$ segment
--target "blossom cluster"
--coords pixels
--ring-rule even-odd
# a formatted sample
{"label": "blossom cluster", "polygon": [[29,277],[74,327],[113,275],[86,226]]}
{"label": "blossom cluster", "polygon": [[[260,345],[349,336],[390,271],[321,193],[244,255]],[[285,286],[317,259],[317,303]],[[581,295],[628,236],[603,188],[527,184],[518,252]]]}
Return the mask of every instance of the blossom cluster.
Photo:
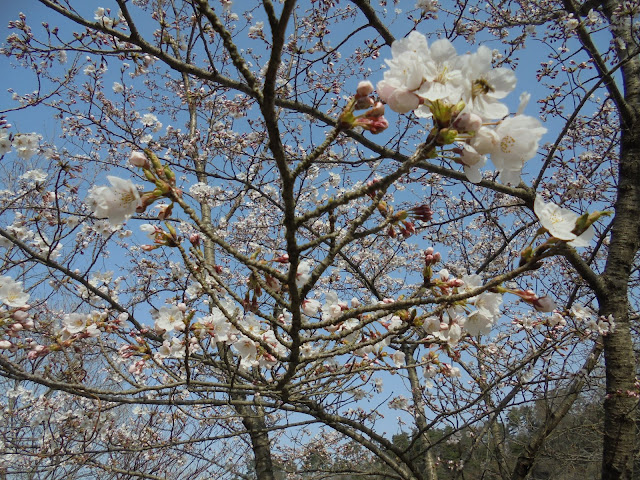
{"label": "blossom cluster", "polygon": [[[189,353],[195,353],[201,349],[198,340],[207,337],[212,339],[217,343],[221,343],[231,346],[238,354],[241,360],[239,366],[245,370],[255,366],[268,367],[275,365],[277,359],[271,352],[283,357],[286,353],[286,349],[278,340],[272,329],[263,325],[253,313],[243,313],[238,310],[234,301],[226,296],[218,300],[220,307],[213,307],[209,315],[198,318],[189,326],[194,335],[189,341]],[[163,335],[163,344],[155,354],[156,361],[165,358],[181,358],[185,356],[186,347],[183,338],[172,336],[172,332],[185,332],[190,317],[184,304],[162,307],[153,314],[155,329]]]}
{"label": "blossom cluster", "polygon": [[[8,276],[0,276],[0,326],[3,330],[2,335],[10,338],[16,336],[25,330],[31,330],[34,325],[33,319],[29,313],[30,305],[27,303],[30,297],[29,293],[24,290],[22,283]],[[13,348],[14,344],[9,340],[5,338],[0,338],[0,350]]]}
{"label": "blossom cluster", "polygon": [[[502,302],[502,295],[496,292],[484,291],[478,295],[467,299],[466,304],[458,304],[450,306],[439,317],[431,316],[423,320],[423,328],[428,335],[435,339],[454,345],[466,334],[476,336],[488,334],[500,316],[500,306]],[[447,269],[438,271],[437,278],[434,283],[444,290],[444,293],[468,293],[483,286],[480,275],[466,275],[459,279],[451,276]]]}
{"label": "blossom cluster", "polygon": [[499,179],[506,184],[518,184],[524,163],[535,156],[539,142],[546,130],[536,118],[521,114],[529,96],[521,96],[521,106],[515,116],[509,117],[509,108],[500,101],[515,88],[516,80],[514,73],[509,68],[492,68],[492,51],[483,45],[474,53],[458,55],[453,45],[446,39],[437,40],[430,47],[423,35],[414,31],[408,37],[394,42],[392,46],[392,59],[386,61],[389,67],[384,74],[384,79],[377,84],[377,91],[382,100],[393,110],[399,113],[413,112],[420,118],[432,118],[441,133],[439,146],[459,142],[457,162],[463,165],[466,176],[471,181],[477,183],[482,177],[480,170],[489,155],[495,167],[500,172]]}
{"label": "blossom cluster", "polygon": [[12,147],[16,150],[17,156],[24,160],[27,160],[34,156],[39,150],[40,136],[35,133],[26,134],[24,133],[14,134],[12,140],[6,128],[0,128],[0,156],[10,152]]}

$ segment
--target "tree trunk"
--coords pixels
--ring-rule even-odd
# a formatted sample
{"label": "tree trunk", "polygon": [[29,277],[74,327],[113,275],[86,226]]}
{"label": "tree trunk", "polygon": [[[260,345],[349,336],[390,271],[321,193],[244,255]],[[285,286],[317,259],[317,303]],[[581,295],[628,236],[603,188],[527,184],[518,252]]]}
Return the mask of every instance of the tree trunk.
{"label": "tree trunk", "polygon": [[606,316],[613,315],[616,323],[615,331],[604,338],[604,348],[606,367],[606,389],[602,475],[603,480],[627,480],[632,478],[635,449],[635,411],[637,404],[635,385],[635,359],[630,328],[630,316],[628,298],[628,285],[635,257],[640,246],[640,124],[638,120],[640,113],[640,66],[631,24],[631,17],[615,15],[614,11],[620,2],[608,0],[603,3],[603,10],[610,21],[619,59],[623,64],[621,68],[624,90],[624,102],[616,102],[620,112],[621,136],[618,196],[615,206],[615,217],[613,222],[609,254],[603,276],[608,294],[603,298],[599,298],[600,314]]}
{"label": "tree trunk", "polygon": [[257,480],[275,480],[273,465],[271,456],[270,441],[265,421],[264,414],[259,408],[255,410],[249,407],[239,406],[235,409],[242,415],[242,422],[249,434],[255,459],[255,468]]}
{"label": "tree trunk", "polygon": [[616,203],[616,215],[613,226],[608,260],[603,278],[606,284],[607,295],[599,299],[600,307],[600,315],[607,317],[612,314],[616,325],[615,330],[604,338],[604,347],[606,370],[605,428],[604,436],[602,480],[624,480],[632,478],[635,449],[635,411],[637,404],[635,385],[635,359],[630,328],[630,320],[628,298],[628,285],[633,261],[638,248],[640,233],[639,229],[640,209],[640,136],[638,132],[623,127],[622,133],[618,199]]}
{"label": "tree trunk", "polygon": [[414,417],[418,431],[416,441],[417,449],[420,454],[424,455],[425,469],[425,479],[430,480],[438,480],[437,471],[429,437],[428,436],[427,421],[424,412],[424,401],[423,403],[421,386],[416,369],[416,363],[413,357],[414,349],[405,348],[404,350],[408,376],[410,383],[415,411]]}

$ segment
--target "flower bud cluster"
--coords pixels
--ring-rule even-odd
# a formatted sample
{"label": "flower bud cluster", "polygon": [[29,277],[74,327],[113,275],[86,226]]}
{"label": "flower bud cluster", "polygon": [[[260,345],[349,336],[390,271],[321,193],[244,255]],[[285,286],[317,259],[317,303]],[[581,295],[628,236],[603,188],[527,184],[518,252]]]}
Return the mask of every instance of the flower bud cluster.
{"label": "flower bud cluster", "polygon": [[[367,81],[361,81],[358,86],[355,95],[349,102],[341,114],[339,120],[339,124],[341,128],[348,128],[361,127],[376,135],[389,127],[388,121],[384,118],[385,108],[383,103],[374,101],[370,96],[374,89],[372,83]],[[359,115],[355,116],[353,111],[367,109],[367,111]]]}

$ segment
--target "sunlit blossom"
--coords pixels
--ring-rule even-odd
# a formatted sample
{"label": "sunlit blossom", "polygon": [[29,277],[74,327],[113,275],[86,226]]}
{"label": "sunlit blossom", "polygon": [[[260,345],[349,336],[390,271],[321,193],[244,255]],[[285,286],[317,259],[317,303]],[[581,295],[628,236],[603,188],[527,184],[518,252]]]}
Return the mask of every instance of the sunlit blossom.
{"label": "sunlit blossom", "polygon": [[572,211],[561,207],[552,202],[545,203],[540,196],[536,196],[534,204],[534,211],[543,227],[547,229],[552,236],[560,240],[570,241],[569,244],[576,247],[580,247],[587,246],[595,234],[595,231],[591,225],[579,236],[574,233],[579,215]]}
{"label": "sunlit blossom", "polygon": [[162,306],[155,314],[155,328],[160,331],[170,332],[174,330],[182,331],[185,328],[183,311],[176,306],[169,306],[171,307]]}
{"label": "sunlit blossom", "polygon": [[110,223],[115,225],[119,225],[136,212],[136,209],[142,205],[139,193],[134,184],[129,180],[111,176],[106,176],[112,187],[102,186],[94,186],[89,190],[88,203],[92,206],[94,214],[98,217],[108,218]]}
{"label": "sunlit blossom", "polygon": [[27,292],[25,292],[22,286],[22,282],[16,281],[12,278],[8,276],[2,276],[0,279],[0,302],[1,302],[10,307],[17,308],[21,308],[26,306],[30,296]]}

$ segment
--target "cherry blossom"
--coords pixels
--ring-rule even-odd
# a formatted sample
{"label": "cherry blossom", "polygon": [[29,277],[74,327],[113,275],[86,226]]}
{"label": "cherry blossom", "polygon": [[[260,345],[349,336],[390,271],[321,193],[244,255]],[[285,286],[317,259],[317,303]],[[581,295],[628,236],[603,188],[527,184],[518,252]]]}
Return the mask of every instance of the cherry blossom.
{"label": "cherry blossom", "polygon": [[429,51],[427,42],[425,37],[414,30],[404,39],[395,41],[392,46],[393,59],[385,61],[390,68],[384,72],[384,79],[377,84],[377,91],[384,102],[388,104],[391,109],[399,113],[406,113],[419,107],[420,99],[416,92],[421,86],[424,80],[424,66],[429,58]]}
{"label": "cherry blossom", "polygon": [[177,306],[173,305],[169,307],[163,306],[155,313],[155,328],[160,331],[163,331],[167,333],[176,330],[181,331],[185,328],[183,311]]}
{"label": "cherry blossom", "polygon": [[123,223],[132,215],[137,211],[135,210],[143,204],[137,189],[131,181],[112,176],[106,176],[112,187],[102,186],[95,186],[90,189],[87,201],[92,207],[94,214],[98,217],[107,217],[112,225],[119,225]]}
{"label": "cherry blossom", "polygon": [[22,285],[22,282],[16,281],[8,276],[2,276],[0,279],[0,302],[1,302],[10,307],[17,308],[21,308],[26,307],[30,297],[29,293],[25,292]]}
{"label": "cherry blossom", "polygon": [[16,150],[17,155],[22,159],[27,160],[34,156],[38,152],[39,148],[39,143],[40,137],[35,132],[30,134],[16,134],[13,138],[12,145]]}
{"label": "cherry blossom", "polygon": [[525,162],[531,159],[536,155],[540,139],[547,131],[536,118],[524,115],[517,115],[508,118],[499,123],[495,130],[497,137],[497,147],[490,152],[492,162],[500,172],[499,178],[503,183],[515,185],[519,184],[521,180],[520,175]]}
{"label": "cherry blossom", "polygon": [[78,313],[71,313],[64,316],[62,320],[63,329],[70,335],[72,335],[81,332],[87,328],[87,322],[88,318],[86,314]]}
{"label": "cherry blossom", "polygon": [[534,209],[542,226],[547,229],[552,236],[561,240],[574,240],[577,236],[572,232],[575,228],[578,215],[572,211],[562,208],[551,202],[545,203],[539,195],[535,198]]}
{"label": "cherry blossom", "polygon": [[467,55],[464,59],[465,65],[463,69],[463,76],[466,81],[471,83],[470,89],[471,95],[465,99],[469,111],[476,113],[481,117],[487,119],[496,119],[504,117],[509,113],[508,107],[498,101],[505,97],[515,88],[516,78],[513,71],[503,67],[499,68],[492,68],[491,64],[492,58],[492,51],[485,46],[480,46],[475,53]]}

